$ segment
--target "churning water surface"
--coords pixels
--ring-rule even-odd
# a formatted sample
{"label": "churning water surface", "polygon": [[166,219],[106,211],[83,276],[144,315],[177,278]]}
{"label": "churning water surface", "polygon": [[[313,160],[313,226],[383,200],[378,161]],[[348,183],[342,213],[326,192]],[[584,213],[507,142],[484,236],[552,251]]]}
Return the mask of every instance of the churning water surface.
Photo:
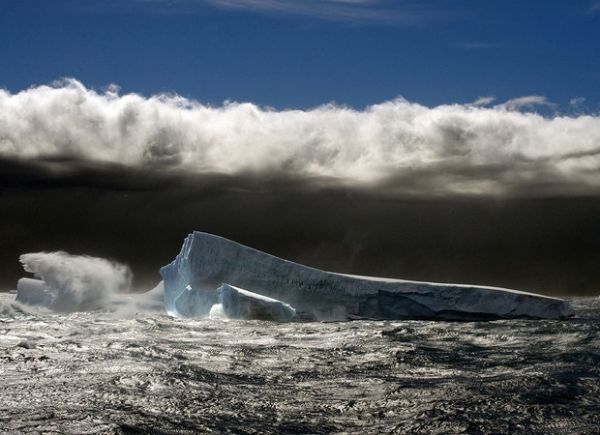
{"label": "churning water surface", "polygon": [[96,433],[480,433],[567,434],[600,433],[600,298],[572,298],[578,318],[560,321],[508,320],[488,322],[362,321],[332,323],[276,323],[255,321],[181,320],[154,314],[117,315],[106,312],[58,314],[26,309],[12,302],[13,295],[0,294],[0,433]]}

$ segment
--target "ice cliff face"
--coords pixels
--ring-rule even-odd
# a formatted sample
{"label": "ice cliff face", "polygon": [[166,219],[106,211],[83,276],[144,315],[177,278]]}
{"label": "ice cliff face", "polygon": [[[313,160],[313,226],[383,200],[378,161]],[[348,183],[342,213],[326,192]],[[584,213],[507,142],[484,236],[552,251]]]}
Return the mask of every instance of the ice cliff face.
{"label": "ice cliff face", "polygon": [[170,314],[181,317],[207,317],[213,305],[219,302],[218,288],[224,283],[284,302],[294,307],[300,319],[331,319],[338,320],[358,318],[475,320],[505,318],[537,318],[548,319],[568,317],[574,313],[568,303],[559,299],[509,289],[468,285],[446,284],[344,275],[315,269],[282,259],[218,236],[196,231],[185,239],[181,251],[174,261],[160,270],[164,283],[165,307]]}

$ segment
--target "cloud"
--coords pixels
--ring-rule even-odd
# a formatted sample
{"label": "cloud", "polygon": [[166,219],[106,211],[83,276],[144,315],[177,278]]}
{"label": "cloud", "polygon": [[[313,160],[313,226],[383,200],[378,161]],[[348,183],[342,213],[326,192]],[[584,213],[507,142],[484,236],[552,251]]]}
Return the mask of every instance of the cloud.
{"label": "cloud", "polygon": [[358,23],[374,22],[394,24],[412,24],[420,21],[426,14],[424,8],[413,2],[405,2],[400,6],[390,7],[394,2],[387,0],[168,0],[142,0],[146,4],[154,4],[162,7],[167,6],[172,9],[183,8],[188,11],[192,8],[200,6],[208,6],[224,10],[239,11],[245,11],[261,13],[304,16],[328,20],[346,21]]}
{"label": "cloud", "polygon": [[308,110],[274,110],[247,103],[227,103],[214,108],[176,95],[158,95],[147,98],[136,94],[119,95],[114,87],[103,93],[91,90],[73,79],[50,86],[39,86],[14,94],[0,90],[0,158],[27,162],[43,162],[51,173],[67,173],[79,165],[116,165],[159,175],[182,174],[298,180],[321,180],[329,185],[388,189],[392,192],[418,195],[455,193],[478,194],[505,194],[532,190],[554,192],[600,192],[600,117],[590,115],[549,117],[523,110],[551,104],[542,96],[521,97],[492,107],[455,104],[430,107],[397,99],[358,110],[334,105],[324,105]]}
{"label": "cloud", "polygon": [[600,13],[600,1],[594,1],[589,5],[588,10],[588,14],[591,15],[595,15],[599,13]]}
{"label": "cloud", "polygon": [[463,42],[452,45],[456,48],[468,50],[477,50],[494,49],[501,48],[503,45],[493,43],[478,41],[466,41],[468,42]]}
{"label": "cloud", "polygon": [[470,103],[474,106],[482,107],[483,106],[488,106],[496,100],[496,98],[492,96],[485,96],[477,98],[474,102]]}
{"label": "cloud", "polygon": [[538,106],[553,107],[557,106],[555,104],[548,101],[546,97],[537,95],[530,95],[509,100],[498,107],[502,108],[506,108],[508,110],[519,110],[525,108],[532,108]]}
{"label": "cloud", "polygon": [[104,259],[86,256],[71,255],[65,252],[59,251],[57,252],[42,252],[23,254],[19,259],[26,271],[34,274],[45,282],[56,296],[52,304],[53,309],[67,312],[101,308],[117,293],[129,290],[132,276],[131,271],[127,266]]}

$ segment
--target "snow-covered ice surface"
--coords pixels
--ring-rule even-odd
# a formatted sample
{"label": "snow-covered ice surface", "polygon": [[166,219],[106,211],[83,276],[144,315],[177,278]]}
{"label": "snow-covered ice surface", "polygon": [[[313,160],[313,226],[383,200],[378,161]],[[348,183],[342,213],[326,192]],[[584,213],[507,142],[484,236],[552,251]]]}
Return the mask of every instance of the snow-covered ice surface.
{"label": "snow-covered ice surface", "polygon": [[484,322],[405,321],[303,322],[280,323],[259,321],[181,320],[157,313],[99,311],[61,314],[14,303],[14,295],[0,293],[0,433],[104,433],[282,433],[438,433],[595,434],[600,426],[600,298],[571,298],[578,317],[566,320],[503,320]]}
{"label": "snow-covered ice surface", "polygon": [[564,318],[572,314],[572,308],[563,300],[515,290],[472,285],[436,283],[347,275],[323,271],[282,259],[218,236],[201,232],[194,232],[185,239],[181,251],[172,262],[161,269],[165,287],[165,304],[168,312],[178,317],[189,318],[206,318],[218,298],[217,288],[225,283],[288,303],[296,309],[299,318],[310,320],[330,319],[423,319],[476,320],[500,318]]}

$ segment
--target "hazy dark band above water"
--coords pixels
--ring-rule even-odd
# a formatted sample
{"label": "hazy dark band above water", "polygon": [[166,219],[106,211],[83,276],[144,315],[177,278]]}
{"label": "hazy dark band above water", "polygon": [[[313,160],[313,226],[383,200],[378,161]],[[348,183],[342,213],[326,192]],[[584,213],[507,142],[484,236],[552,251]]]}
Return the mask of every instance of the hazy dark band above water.
{"label": "hazy dark band above water", "polygon": [[323,269],[348,273],[440,282],[458,282],[505,287],[555,295],[598,295],[600,291],[600,200],[593,198],[400,198],[378,192],[355,189],[330,189],[291,180],[262,180],[249,177],[170,177],[115,168],[82,167],[67,173],[55,173],[26,163],[0,162],[0,239],[4,245],[0,253],[0,290],[13,289],[22,273],[17,256],[27,252],[66,250],[70,253],[112,258],[131,265],[138,289],[151,289],[160,279],[157,269],[173,260],[186,235],[195,230],[217,234],[281,257]]}

